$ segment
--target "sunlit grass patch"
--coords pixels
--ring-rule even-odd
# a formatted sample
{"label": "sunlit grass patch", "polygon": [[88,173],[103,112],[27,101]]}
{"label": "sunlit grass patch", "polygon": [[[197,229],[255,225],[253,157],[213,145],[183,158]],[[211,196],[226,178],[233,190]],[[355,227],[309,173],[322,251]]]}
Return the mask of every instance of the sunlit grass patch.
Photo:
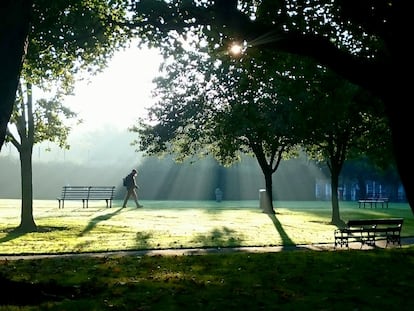
{"label": "sunlit grass patch", "polygon": [[[33,215],[39,230],[35,233],[21,234],[12,231],[19,225],[20,215],[20,202],[16,200],[0,200],[0,254],[95,252],[105,251],[180,248],[192,248],[287,245],[333,243],[333,232],[336,227],[330,224],[331,218],[331,210],[329,202],[275,202],[276,215],[271,215],[261,212],[257,201],[232,201],[219,203],[212,201],[143,201],[144,208],[129,207],[122,209],[120,201],[115,201],[112,208],[106,208],[105,202],[91,202],[89,208],[82,208],[82,203],[69,201],[63,209],[58,209],[56,200],[34,201]],[[405,219],[402,236],[414,236],[414,224],[412,212],[407,205],[390,205],[390,209],[359,209],[356,202],[341,202],[341,215],[344,219],[368,217],[401,217]]]}

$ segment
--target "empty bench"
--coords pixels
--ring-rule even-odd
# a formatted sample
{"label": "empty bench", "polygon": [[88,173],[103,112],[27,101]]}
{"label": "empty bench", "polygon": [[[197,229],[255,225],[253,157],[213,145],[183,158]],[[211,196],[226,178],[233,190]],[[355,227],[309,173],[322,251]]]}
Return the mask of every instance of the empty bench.
{"label": "empty bench", "polygon": [[376,209],[377,205],[381,204],[381,207],[384,208],[384,207],[388,208],[388,205],[389,199],[384,197],[374,198],[376,197],[372,197],[370,198],[366,198],[358,200],[358,204],[359,208],[364,207],[365,209],[366,205],[369,205],[371,209],[374,206]]}
{"label": "empty bench", "polygon": [[356,219],[348,221],[345,228],[336,229],[334,233],[335,243],[335,248],[338,246],[344,246],[349,247],[349,242],[360,242],[361,246],[366,245],[375,246],[376,240],[386,240],[386,248],[389,243],[401,245],[401,231],[403,223],[403,218],[382,218],[380,219]]}
{"label": "empty bench", "polygon": [[57,198],[59,205],[59,209],[64,207],[64,202],[67,200],[78,200],[83,202],[83,208],[88,208],[88,202],[91,200],[106,200],[106,207],[112,207],[112,203],[114,196],[115,186],[63,186],[61,196]]}

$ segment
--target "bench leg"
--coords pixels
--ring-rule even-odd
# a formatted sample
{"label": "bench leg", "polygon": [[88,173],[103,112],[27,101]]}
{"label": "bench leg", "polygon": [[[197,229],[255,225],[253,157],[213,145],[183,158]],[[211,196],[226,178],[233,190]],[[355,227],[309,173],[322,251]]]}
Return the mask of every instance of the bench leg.
{"label": "bench leg", "polygon": [[398,244],[401,248],[401,239],[399,234],[395,234],[393,233],[391,234],[387,234],[386,241],[386,247],[387,247],[389,243],[396,244]]}
{"label": "bench leg", "polygon": [[107,208],[110,207],[108,208],[112,208],[112,200],[110,199],[105,199]]}
{"label": "bench leg", "polygon": [[340,246],[341,248],[344,246],[348,248],[349,248],[348,240],[348,236],[347,233],[342,232],[338,231],[334,233],[336,234],[334,236],[335,240],[334,245],[335,250],[337,246]]}
{"label": "bench leg", "polygon": [[360,235],[361,241],[361,249],[365,243],[365,245],[376,247],[375,246],[376,242],[376,238],[375,233],[369,232],[370,231],[366,232],[361,232],[361,237]]}

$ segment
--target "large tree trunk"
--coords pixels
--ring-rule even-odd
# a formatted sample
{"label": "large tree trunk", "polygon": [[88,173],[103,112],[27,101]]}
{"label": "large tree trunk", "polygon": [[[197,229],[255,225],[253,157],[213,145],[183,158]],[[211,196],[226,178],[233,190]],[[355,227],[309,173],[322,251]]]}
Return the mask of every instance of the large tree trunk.
{"label": "large tree trunk", "polygon": [[272,172],[269,170],[264,170],[265,183],[266,193],[266,209],[263,211],[269,214],[275,214],[274,208],[273,205],[273,194],[272,189],[273,191],[272,182]]}
{"label": "large tree trunk", "polygon": [[31,9],[33,0],[0,0],[0,66],[1,70],[0,77],[0,151],[4,143],[7,125],[13,109],[17,87],[24,58],[26,51],[26,46],[29,30]]}
{"label": "large tree trunk", "polygon": [[331,169],[331,194],[332,192],[331,198],[332,210],[331,223],[334,224],[340,224],[341,221],[340,216],[339,207],[338,192],[339,178],[339,174],[338,170],[334,169]]}
{"label": "large tree trunk", "polygon": [[27,84],[27,105],[25,105],[22,98],[22,108],[21,115],[17,123],[18,131],[20,138],[20,146],[15,140],[14,143],[19,152],[21,167],[21,192],[22,196],[21,209],[21,222],[17,230],[20,232],[33,232],[37,231],[37,227],[34,221],[33,214],[33,194],[32,171],[32,158],[34,142],[34,135],[35,131],[34,124],[33,105],[32,88],[32,84]]}
{"label": "large tree trunk", "polygon": [[[412,117],[409,110],[410,105],[406,103],[405,105],[398,105],[403,107],[393,108],[400,110],[389,113],[390,120],[392,123],[392,130],[394,153],[398,170],[405,192],[407,200],[414,214],[414,177],[412,173],[414,170],[414,163],[410,151],[408,150],[410,137],[409,134],[413,130],[409,127]],[[395,114],[400,114],[400,116],[396,116]]]}
{"label": "large tree trunk", "polygon": [[[264,213],[275,214],[273,206],[272,180],[273,170],[271,165],[272,161],[268,162],[264,154],[262,147],[260,145],[254,145],[254,143],[251,147],[255,155],[261,170],[265,179],[265,184],[266,192],[260,194],[260,204],[262,209]],[[278,165],[277,163],[276,169]]]}
{"label": "large tree trunk", "polygon": [[34,220],[33,215],[33,195],[32,172],[32,144],[26,144],[22,144],[22,148],[20,150],[21,176],[21,191],[22,195],[21,208],[21,222],[17,230],[20,232],[33,232],[37,231],[37,227]]}
{"label": "large tree trunk", "polygon": [[411,110],[412,100],[412,79],[410,76],[414,68],[412,53],[412,49],[407,48],[407,43],[411,35],[411,27],[406,24],[411,16],[411,10],[403,10],[408,7],[409,3],[401,1],[403,16],[408,19],[399,18],[399,24],[392,36],[392,53],[393,57],[390,71],[387,76],[388,78],[384,87],[386,91],[384,98],[387,113],[392,131],[393,145],[398,171],[405,190],[406,196],[412,211],[414,214],[414,162],[408,148],[410,143],[410,133],[413,133],[412,124],[413,119]]}

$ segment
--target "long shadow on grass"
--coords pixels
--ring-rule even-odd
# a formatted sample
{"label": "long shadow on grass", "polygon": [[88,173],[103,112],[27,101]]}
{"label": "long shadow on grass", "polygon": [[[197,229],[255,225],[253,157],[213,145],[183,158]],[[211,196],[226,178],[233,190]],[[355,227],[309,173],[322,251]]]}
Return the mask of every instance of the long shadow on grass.
{"label": "long shadow on grass", "polygon": [[90,231],[100,222],[105,221],[120,213],[122,209],[123,208],[119,208],[119,209],[113,212],[114,213],[103,214],[105,215],[100,215],[91,219],[89,223],[85,228],[78,236],[82,236]]}
{"label": "long shadow on grass", "polygon": [[[29,233],[30,232],[23,232],[20,230],[16,228],[7,228],[1,231],[6,232],[8,232],[6,236],[0,239],[0,244],[4,242],[7,242],[16,239]],[[68,229],[64,227],[52,226],[37,226],[37,230],[36,233],[46,233],[54,231],[59,231],[68,230]]]}
{"label": "long shadow on grass", "polygon": [[[1,275],[0,276],[0,286],[2,293],[0,297],[0,306],[7,305],[21,306],[38,305],[45,302],[58,301],[66,299],[73,299],[81,293],[83,292],[78,287],[62,286],[53,281],[44,283],[21,281],[17,281],[11,280]],[[16,310],[20,308],[16,308]]]}
{"label": "long shadow on grass", "polygon": [[276,229],[282,240],[282,245],[280,245],[284,248],[288,248],[290,249],[295,246],[295,244],[290,238],[287,234],[282,225],[279,221],[274,214],[268,214],[269,217],[272,221]]}

